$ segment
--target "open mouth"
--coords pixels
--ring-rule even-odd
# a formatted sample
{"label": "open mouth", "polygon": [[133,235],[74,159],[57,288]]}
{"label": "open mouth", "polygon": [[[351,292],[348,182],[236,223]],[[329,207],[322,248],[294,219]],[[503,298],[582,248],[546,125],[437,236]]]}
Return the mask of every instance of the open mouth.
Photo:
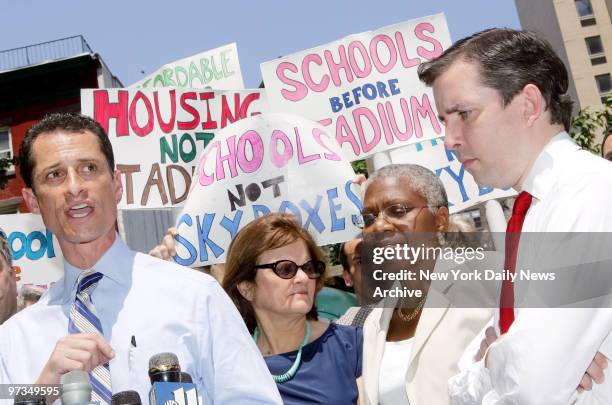
{"label": "open mouth", "polygon": [[69,217],[78,219],[83,218],[90,214],[93,210],[91,206],[86,203],[80,203],[82,204],[78,204],[74,205],[68,209],[67,213]]}

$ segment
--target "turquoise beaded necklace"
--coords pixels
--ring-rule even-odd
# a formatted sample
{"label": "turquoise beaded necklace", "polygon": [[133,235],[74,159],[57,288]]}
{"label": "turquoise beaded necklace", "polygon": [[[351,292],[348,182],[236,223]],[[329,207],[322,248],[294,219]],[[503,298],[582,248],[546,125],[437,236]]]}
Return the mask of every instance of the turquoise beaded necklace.
{"label": "turquoise beaded necklace", "polygon": [[[306,332],[303,340],[300,346],[295,360],[290,369],[286,373],[279,375],[273,375],[273,378],[276,383],[283,383],[288,381],[292,379],[295,375],[301,364],[302,350],[303,348],[309,341],[311,334],[310,322],[306,320]],[[256,344],[259,336],[259,330],[256,326],[253,337]]]}

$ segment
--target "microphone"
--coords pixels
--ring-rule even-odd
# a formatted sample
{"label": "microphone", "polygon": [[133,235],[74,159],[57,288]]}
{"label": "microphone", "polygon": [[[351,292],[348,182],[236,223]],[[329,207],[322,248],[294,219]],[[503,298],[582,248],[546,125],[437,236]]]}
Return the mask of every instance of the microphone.
{"label": "microphone", "polygon": [[151,357],[149,361],[149,369],[148,373],[152,384],[156,382],[181,382],[181,371],[178,359],[176,355],[172,353],[161,353]]}
{"label": "microphone", "polygon": [[[185,372],[181,372],[181,382],[186,383],[194,383],[190,374]],[[204,404],[203,400],[201,395],[197,395],[197,397],[198,405],[200,405]]]}
{"label": "microphone", "polygon": [[28,394],[17,394],[14,399],[14,405],[46,405],[46,399],[44,395]]}
{"label": "microphone", "polygon": [[124,391],[114,394],[111,399],[111,405],[142,405],[141,399],[137,391],[129,390],[128,391]]}
{"label": "microphone", "polygon": [[176,355],[172,353],[161,353],[151,357],[149,363],[149,370],[148,372],[152,385],[149,395],[150,405],[198,405],[198,396],[196,388],[191,379],[188,373],[181,372],[180,364]]}
{"label": "microphone", "polygon": [[74,370],[61,376],[62,391],[61,398],[62,405],[82,405],[91,403],[91,397],[92,389],[90,382],[89,374],[86,371]]}

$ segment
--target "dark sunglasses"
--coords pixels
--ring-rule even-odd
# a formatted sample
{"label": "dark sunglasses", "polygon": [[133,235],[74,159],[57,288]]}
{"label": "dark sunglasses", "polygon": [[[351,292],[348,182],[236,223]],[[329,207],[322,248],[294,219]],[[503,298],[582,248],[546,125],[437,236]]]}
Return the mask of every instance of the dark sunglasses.
{"label": "dark sunglasses", "polygon": [[253,266],[254,269],[271,268],[276,275],[284,279],[290,279],[294,277],[300,267],[310,279],[316,279],[321,277],[324,273],[326,266],[324,262],[317,260],[310,260],[300,265],[298,265],[294,262],[290,260],[280,260],[274,263],[262,264]]}

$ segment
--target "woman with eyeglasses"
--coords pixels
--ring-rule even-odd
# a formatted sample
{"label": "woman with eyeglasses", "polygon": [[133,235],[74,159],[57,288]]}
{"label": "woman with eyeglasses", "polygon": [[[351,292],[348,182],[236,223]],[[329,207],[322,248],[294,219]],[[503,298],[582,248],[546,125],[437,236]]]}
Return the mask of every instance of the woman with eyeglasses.
{"label": "woman with eyeglasses", "polygon": [[358,384],[361,376],[362,330],[354,327],[319,322],[314,304],[316,295],[323,285],[323,278],[326,266],[325,257],[309,233],[298,224],[293,216],[282,214],[269,214],[256,219],[241,229],[233,240],[228,250],[223,287],[235,303],[255,341],[261,351],[277,385],[285,404],[312,403],[339,404],[357,403],[359,395]]}
{"label": "woman with eyeglasses", "polygon": [[[363,395],[365,404],[421,405],[436,404],[450,404],[448,379],[459,372],[458,363],[467,346],[492,317],[491,309],[456,308],[442,294],[456,293],[452,284],[447,289],[421,288],[425,293],[422,298],[412,298],[409,303],[403,299],[384,301],[370,313],[364,324]],[[441,181],[429,170],[421,166],[408,164],[393,164],[374,172],[363,186],[363,212],[357,223],[363,230],[362,261],[368,256],[363,250],[373,246],[392,247],[403,242],[412,243],[424,241],[439,244],[437,235],[442,235],[448,230],[449,214],[447,196]],[[403,286],[422,288],[416,281],[404,281]],[[410,266],[409,262],[398,260],[393,265],[405,268]],[[371,263],[362,262],[363,271],[373,268]],[[439,263],[434,262],[430,268],[437,271]]]}

